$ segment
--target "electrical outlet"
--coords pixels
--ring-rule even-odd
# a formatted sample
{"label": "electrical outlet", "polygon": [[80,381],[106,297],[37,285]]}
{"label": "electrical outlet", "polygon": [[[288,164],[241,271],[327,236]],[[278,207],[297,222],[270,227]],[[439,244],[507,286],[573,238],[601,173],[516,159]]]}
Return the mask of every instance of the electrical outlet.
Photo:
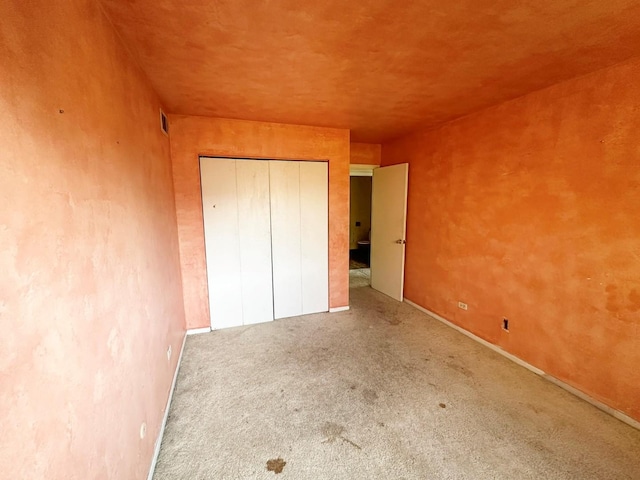
{"label": "electrical outlet", "polygon": [[464,310],[468,310],[468,308],[467,304],[462,302],[458,302],[458,306],[459,308]]}
{"label": "electrical outlet", "polygon": [[167,350],[167,359],[169,360],[171,359],[172,349],[171,345],[170,344]]}

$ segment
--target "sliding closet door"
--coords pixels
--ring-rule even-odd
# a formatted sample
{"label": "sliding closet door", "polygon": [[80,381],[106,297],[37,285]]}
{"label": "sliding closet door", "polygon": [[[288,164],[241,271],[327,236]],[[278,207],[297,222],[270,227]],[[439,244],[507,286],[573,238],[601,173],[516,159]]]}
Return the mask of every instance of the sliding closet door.
{"label": "sliding closet door", "polygon": [[326,162],[304,162],[270,161],[270,167],[272,244],[274,315],[275,319],[311,313],[328,311],[328,168]]}
{"label": "sliding closet door", "polygon": [[300,233],[301,229],[300,215],[300,162],[276,161],[270,161],[270,196],[273,276],[274,318],[282,318],[300,315],[302,311],[302,277]]}
{"label": "sliding closet door", "polygon": [[238,224],[239,234],[243,321],[244,325],[264,322],[273,320],[273,302],[272,279],[271,248],[270,210],[269,189],[269,165],[267,161],[253,160],[236,160],[236,177],[238,197]]}
{"label": "sliding closet door", "polygon": [[302,303],[302,314],[324,312],[329,310],[328,297],[328,164],[324,162],[300,162],[300,199],[301,239]]}
{"label": "sliding closet door", "polygon": [[243,325],[242,302],[242,284],[238,213],[238,194],[236,186],[236,160],[227,159],[200,158],[200,162],[206,256],[211,326],[216,329]]}
{"label": "sliding closet door", "polygon": [[262,161],[207,158],[201,160],[201,177],[211,324],[212,328],[216,329],[258,323],[273,320],[273,307],[269,187],[269,163]]}
{"label": "sliding closet door", "polygon": [[211,326],[216,329],[258,323],[288,317],[328,310],[328,165],[323,162],[274,161],[206,158],[200,159]]}

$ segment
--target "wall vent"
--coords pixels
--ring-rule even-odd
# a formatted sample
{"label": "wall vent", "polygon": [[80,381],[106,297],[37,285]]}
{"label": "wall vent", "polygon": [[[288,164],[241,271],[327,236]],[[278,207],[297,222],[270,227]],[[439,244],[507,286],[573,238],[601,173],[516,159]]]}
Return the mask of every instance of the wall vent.
{"label": "wall vent", "polygon": [[160,108],[160,124],[162,132],[166,135],[168,135],[168,128],[169,130],[168,121],[166,114]]}

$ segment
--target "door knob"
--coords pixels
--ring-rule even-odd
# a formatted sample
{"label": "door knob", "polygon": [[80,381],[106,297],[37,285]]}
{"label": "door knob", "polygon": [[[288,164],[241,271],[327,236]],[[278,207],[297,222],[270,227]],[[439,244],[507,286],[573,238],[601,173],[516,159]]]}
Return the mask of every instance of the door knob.
{"label": "door knob", "polygon": [[400,239],[399,239],[394,242],[397,244],[406,244],[406,240]]}

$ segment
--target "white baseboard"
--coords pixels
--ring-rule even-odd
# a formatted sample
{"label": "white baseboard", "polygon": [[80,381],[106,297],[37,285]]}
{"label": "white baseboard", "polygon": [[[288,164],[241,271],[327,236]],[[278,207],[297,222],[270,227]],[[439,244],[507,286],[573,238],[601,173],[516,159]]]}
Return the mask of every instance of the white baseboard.
{"label": "white baseboard", "polygon": [[203,328],[199,328],[189,329],[187,330],[186,335],[192,335],[197,334],[208,333],[212,330],[211,329],[210,327],[201,327]]}
{"label": "white baseboard", "polygon": [[591,397],[585,393],[566,383],[550,375],[516,356],[489,342],[479,337],[433,312],[405,298],[403,301],[435,319],[452,328],[503,356],[517,364],[529,370],[601,410],[636,429],[640,430],[640,422],[625,414]]}
{"label": "white baseboard", "polygon": [[478,342],[523,367],[541,376],[545,376],[545,372],[539,369],[517,357],[505,351],[497,345],[495,345],[456,325],[435,313],[428,310],[405,298],[404,297],[404,302],[423,312],[441,322],[470,338]]}
{"label": "white baseboard", "polygon": [[162,422],[161,427],[156,440],[154,448],[154,452],[147,480],[152,480],[160,451],[163,436],[166,425],[174,391],[177,380],[178,374],[180,368],[186,340],[186,335],[184,335],[182,344],[178,360],[174,374]]}
{"label": "white baseboard", "polygon": [[329,311],[331,313],[335,313],[349,310],[350,307],[348,305],[346,306],[330,308]]}

